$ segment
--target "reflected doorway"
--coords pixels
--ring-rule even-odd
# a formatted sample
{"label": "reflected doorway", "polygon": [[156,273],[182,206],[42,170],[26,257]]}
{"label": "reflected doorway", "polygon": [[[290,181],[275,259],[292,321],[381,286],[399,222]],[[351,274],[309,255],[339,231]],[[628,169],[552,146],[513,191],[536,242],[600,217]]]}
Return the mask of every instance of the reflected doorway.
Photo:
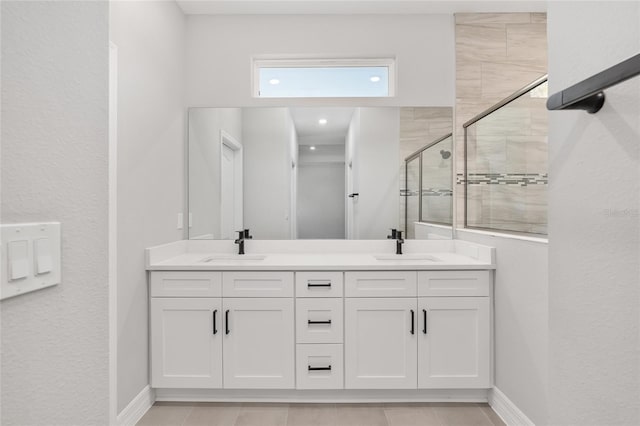
{"label": "reflected doorway", "polygon": [[220,226],[222,239],[231,239],[235,236],[234,231],[243,229],[242,219],[243,215],[242,209],[243,203],[243,191],[242,178],[243,174],[242,145],[222,129],[221,134],[221,154],[220,158],[221,182],[221,212],[220,217],[221,221]]}

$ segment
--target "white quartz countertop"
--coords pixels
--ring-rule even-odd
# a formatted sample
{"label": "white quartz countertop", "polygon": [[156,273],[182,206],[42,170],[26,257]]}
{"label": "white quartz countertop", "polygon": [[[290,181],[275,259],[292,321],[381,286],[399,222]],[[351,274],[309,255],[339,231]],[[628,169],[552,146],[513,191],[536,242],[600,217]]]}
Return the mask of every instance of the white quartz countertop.
{"label": "white quartz countertop", "polygon": [[239,255],[233,250],[238,248],[225,241],[181,241],[147,249],[147,270],[288,270],[293,271],[318,270],[468,270],[495,269],[495,257],[493,248],[460,241],[407,241],[403,255],[395,255],[395,242],[382,240],[368,241],[292,241],[287,245],[280,241],[248,241],[246,255]]}

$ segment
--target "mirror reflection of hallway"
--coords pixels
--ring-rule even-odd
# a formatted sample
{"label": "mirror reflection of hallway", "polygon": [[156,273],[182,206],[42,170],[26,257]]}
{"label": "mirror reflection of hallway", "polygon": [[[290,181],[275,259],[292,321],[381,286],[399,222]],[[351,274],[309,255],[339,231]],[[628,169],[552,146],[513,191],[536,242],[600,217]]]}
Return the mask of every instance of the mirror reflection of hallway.
{"label": "mirror reflection of hallway", "polygon": [[346,141],[354,110],[353,108],[291,108],[291,114],[298,137],[297,181],[296,208],[297,239],[345,239],[346,177],[345,165]]}
{"label": "mirror reflection of hallway", "polygon": [[319,162],[315,163],[300,164],[298,168],[297,222],[298,227],[297,236],[301,239],[345,239],[345,175],[344,162]]}

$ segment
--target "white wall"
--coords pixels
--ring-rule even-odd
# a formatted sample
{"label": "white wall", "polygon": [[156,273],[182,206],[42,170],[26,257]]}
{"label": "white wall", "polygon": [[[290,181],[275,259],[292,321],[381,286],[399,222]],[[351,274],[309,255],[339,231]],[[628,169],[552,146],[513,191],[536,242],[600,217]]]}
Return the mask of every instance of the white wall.
{"label": "white wall", "polygon": [[345,167],[344,162],[310,162],[308,163],[301,163],[298,169],[298,177],[297,214],[298,228],[297,237],[304,239],[345,239]]}
{"label": "white wall", "polygon": [[397,228],[399,224],[398,200],[399,196],[399,123],[399,108],[359,108],[359,113],[353,115],[359,123],[359,129],[356,133],[355,146],[357,154],[354,161],[357,165],[355,171],[357,176],[354,191],[358,193],[356,218],[356,239],[378,239],[387,237],[389,228]]}
{"label": "white wall", "polygon": [[288,108],[243,108],[242,113],[242,137],[244,152],[244,225],[256,239],[289,239],[291,235],[291,203],[292,155],[291,151],[293,122]]}
{"label": "white wall", "polygon": [[531,420],[538,425],[547,424],[547,390],[548,302],[548,243],[530,241],[458,229],[456,238],[496,248],[496,258],[495,287],[494,296],[495,386],[502,392]]}
{"label": "white wall", "polygon": [[205,235],[211,235],[216,239],[221,238],[221,210],[220,206],[221,194],[221,130],[223,130],[241,144],[242,127],[241,122],[241,108],[190,108],[188,122],[189,181],[189,211],[192,216],[192,225],[189,230],[189,238]]}
{"label": "white wall", "polygon": [[[287,101],[252,98],[251,81],[251,57],[259,55],[289,55],[300,56],[319,55],[330,57],[396,56],[397,60],[398,87],[396,97],[388,99],[367,100],[367,105],[426,106],[451,106],[454,101],[454,21],[452,15],[316,15],[206,16],[201,15],[187,17],[187,106],[254,106],[300,104],[301,100]],[[362,106],[362,100],[355,100],[355,106]],[[336,106],[337,102],[323,103]]]}
{"label": "white wall", "polygon": [[[606,90],[606,102],[601,111],[594,115],[578,111],[550,112],[549,259],[549,330],[550,424],[599,425],[640,425],[640,215],[640,77]],[[550,93],[554,93],[640,52],[640,2],[549,2],[548,16]]]}
{"label": "white wall", "polygon": [[3,1],[1,5],[2,57],[1,84],[2,88],[1,205],[2,224],[35,221],[60,221],[62,225],[62,283],[57,286],[1,301],[1,425],[105,424],[109,422],[108,269],[108,11],[107,2],[19,2]]}
{"label": "white wall", "polygon": [[118,299],[118,411],[122,410],[148,383],[148,298],[143,248],[183,238],[183,231],[177,229],[177,213],[183,211],[185,130],[184,87],[184,48],[185,18],[175,2],[134,2],[111,2],[110,28],[112,41],[118,46]]}

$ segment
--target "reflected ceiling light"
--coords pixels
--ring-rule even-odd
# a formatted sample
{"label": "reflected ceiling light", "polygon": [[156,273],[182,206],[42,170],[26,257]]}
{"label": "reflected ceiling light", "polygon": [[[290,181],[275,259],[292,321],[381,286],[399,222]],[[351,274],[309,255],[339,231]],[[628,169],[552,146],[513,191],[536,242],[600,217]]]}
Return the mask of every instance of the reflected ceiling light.
{"label": "reflected ceiling light", "polygon": [[370,76],[370,81],[375,83],[380,81],[382,79],[378,76],[372,76],[371,78]]}
{"label": "reflected ceiling light", "polygon": [[314,150],[317,148],[314,146],[310,146],[309,148],[310,150]]}
{"label": "reflected ceiling light", "polygon": [[280,82],[280,80],[275,78],[273,78],[269,80],[269,83],[272,85],[278,85]]}
{"label": "reflected ceiling light", "polygon": [[326,120],[328,119],[322,118],[318,120],[318,123],[321,125],[326,125],[328,121]]}

